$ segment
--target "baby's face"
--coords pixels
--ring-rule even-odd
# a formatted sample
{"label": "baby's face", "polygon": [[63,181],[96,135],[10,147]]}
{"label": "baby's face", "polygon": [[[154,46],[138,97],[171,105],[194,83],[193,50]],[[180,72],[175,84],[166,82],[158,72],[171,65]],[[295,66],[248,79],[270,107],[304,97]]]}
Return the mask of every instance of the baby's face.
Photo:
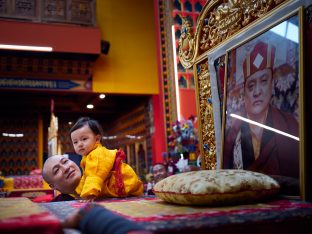
{"label": "baby's face", "polygon": [[52,188],[56,189],[63,193],[68,194],[69,194],[73,193],[75,189],[78,185],[80,181],[81,177],[81,173],[80,169],[76,163],[62,156],[53,156],[47,159],[47,160],[44,166],[44,170],[46,177],[50,180],[48,181]]}
{"label": "baby's face", "polygon": [[100,143],[100,135],[97,135],[93,133],[93,132],[88,125],[84,125],[84,126],[72,132],[71,135],[72,142],[76,153],[80,155],[86,155],[94,149],[96,143]]}

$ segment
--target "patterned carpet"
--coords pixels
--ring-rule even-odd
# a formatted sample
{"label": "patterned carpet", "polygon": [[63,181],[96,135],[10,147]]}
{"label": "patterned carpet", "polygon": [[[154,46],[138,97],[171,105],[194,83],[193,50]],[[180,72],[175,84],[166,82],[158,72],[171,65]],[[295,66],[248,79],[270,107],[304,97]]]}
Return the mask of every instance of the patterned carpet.
{"label": "patterned carpet", "polygon": [[[162,201],[154,197],[142,197],[138,198],[116,199],[111,199],[99,201],[97,203],[116,213],[141,224],[147,229],[156,233],[190,233],[190,231],[196,231],[196,233],[204,233],[208,231],[222,232],[226,230],[227,234],[228,233],[244,230],[243,232],[251,231],[249,227],[253,227],[253,233],[270,233],[269,230],[273,233],[277,230],[283,231],[283,234],[301,230],[304,232],[312,228],[312,203],[306,203],[299,200],[278,199],[262,203],[250,204],[237,206],[211,207],[185,206],[169,204]],[[45,203],[39,205],[46,208],[56,215],[61,220],[76,209],[80,208],[86,204],[75,201],[63,202]]]}
{"label": "patterned carpet", "polygon": [[[141,224],[148,230],[158,233],[189,233],[193,232],[200,233],[252,233],[276,234],[277,230],[280,233],[308,233],[312,228],[312,204],[298,200],[291,200],[283,198],[260,203],[242,205],[238,206],[211,207],[199,206],[184,206],[165,203],[157,198],[151,196],[145,197],[119,199],[109,199],[97,201],[97,203],[126,218]],[[29,198],[0,198],[0,233],[62,233],[60,222],[76,210],[87,204],[77,201],[52,202],[48,203],[33,203]]]}
{"label": "patterned carpet", "polygon": [[34,203],[29,199],[24,197],[19,197],[17,198],[0,198],[0,233],[38,233],[42,234],[57,233],[55,234],[62,233],[62,230],[59,219],[58,219],[46,209],[42,207],[38,206],[38,204]]}

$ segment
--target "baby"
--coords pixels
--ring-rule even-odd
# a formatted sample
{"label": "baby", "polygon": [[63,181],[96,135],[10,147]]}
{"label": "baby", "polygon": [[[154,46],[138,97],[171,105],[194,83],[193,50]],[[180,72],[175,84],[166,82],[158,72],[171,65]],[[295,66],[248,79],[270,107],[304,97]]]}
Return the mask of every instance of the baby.
{"label": "baby", "polygon": [[79,167],[72,161],[61,156],[54,156],[47,159],[43,168],[43,177],[49,185],[63,193],[76,195],[83,199],[92,200],[102,197],[114,197],[139,196],[143,194],[143,184],[134,171],[129,165],[123,162],[125,155],[122,150],[110,150],[101,145],[103,130],[97,121],[84,116],[77,121],[70,131],[71,139],[76,153],[82,155],[82,159],[80,163],[82,170],[82,177]]}

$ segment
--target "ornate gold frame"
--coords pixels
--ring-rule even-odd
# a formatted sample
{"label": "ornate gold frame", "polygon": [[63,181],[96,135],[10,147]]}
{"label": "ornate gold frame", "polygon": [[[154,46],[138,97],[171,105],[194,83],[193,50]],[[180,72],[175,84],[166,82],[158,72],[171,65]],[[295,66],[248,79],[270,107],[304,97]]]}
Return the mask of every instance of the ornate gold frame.
{"label": "ornate gold frame", "polygon": [[[221,129],[216,129],[217,124],[216,117],[222,119],[216,113],[212,97],[215,89],[213,81],[215,75],[212,70],[212,62],[222,55],[226,55],[226,51],[232,48],[253,35],[256,35],[266,27],[282,18],[291,12],[302,7],[307,10],[310,4],[305,1],[277,0],[213,0],[207,2],[198,18],[196,29],[194,33],[190,24],[186,19],[183,19],[182,32],[179,41],[179,57],[182,64],[185,68],[193,68],[196,88],[196,99],[199,131],[200,151],[202,165],[202,169],[213,169],[222,168],[219,161],[222,153],[218,147],[217,142],[223,140],[220,133]],[[306,88],[301,88],[300,94],[300,139],[302,139],[300,143],[300,188],[302,200],[311,200],[311,192],[308,184],[311,179],[311,175],[307,171],[309,161],[306,152],[308,145],[303,143],[307,138],[307,131],[304,126],[307,124],[306,113],[307,110],[304,101]],[[303,17],[300,17],[300,46],[304,48],[303,31]],[[303,53],[300,54],[300,77],[304,76],[303,64],[305,63]],[[299,84],[304,87],[303,83],[304,77]],[[308,10],[305,16],[309,17]],[[304,49],[300,48],[304,53]]]}
{"label": "ornate gold frame", "polygon": [[286,0],[228,0],[226,1],[218,0],[207,1],[199,17],[195,33],[194,33],[190,24],[185,17],[183,20],[182,31],[179,41],[179,57],[182,64],[185,68],[189,68],[193,67],[196,87],[196,99],[199,124],[200,150],[202,165],[202,169],[215,169],[218,167],[217,162],[217,150],[214,118],[212,100],[210,74],[208,63],[208,56],[209,51],[214,50],[222,44],[234,38],[238,34],[247,28],[252,27],[260,20],[270,14],[277,8],[292,1]]}

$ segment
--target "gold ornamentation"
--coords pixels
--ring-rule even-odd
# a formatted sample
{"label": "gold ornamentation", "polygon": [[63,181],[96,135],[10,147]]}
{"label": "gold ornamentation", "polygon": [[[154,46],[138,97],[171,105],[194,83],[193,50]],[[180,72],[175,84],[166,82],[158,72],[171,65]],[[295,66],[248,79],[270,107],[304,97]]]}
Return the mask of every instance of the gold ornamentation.
{"label": "gold ornamentation", "polygon": [[242,28],[256,19],[262,17],[269,11],[277,5],[285,0],[228,0],[228,2],[220,3],[220,0],[215,8],[205,14],[199,17],[206,23],[201,27],[196,28],[201,32],[199,43],[200,43],[200,48],[204,51],[209,49],[215,46],[237,32]]}
{"label": "gold ornamentation", "polygon": [[198,19],[197,25],[195,34],[193,31],[190,22],[185,18],[182,19],[182,32],[179,41],[179,55],[182,65],[186,68],[190,68],[196,61],[197,57],[236,33],[244,27],[257,19],[262,17],[271,10],[286,0],[229,0],[227,1],[215,0],[213,1],[208,1],[204,7]]}
{"label": "gold ornamentation", "polygon": [[[245,0],[247,1],[242,1],[241,5],[243,12],[244,20],[242,21],[242,25],[244,26],[248,24],[253,20],[256,18],[260,18],[261,17],[269,11],[275,4],[273,0]],[[280,1],[275,1],[278,2],[282,2]]]}
{"label": "gold ornamentation", "polygon": [[193,30],[191,26],[191,23],[184,17],[182,17],[182,29],[181,27],[182,32],[179,41],[179,54],[181,61],[182,65],[186,67],[191,67],[190,62],[194,56],[194,50],[195,52],[194,45],[194,37]]}
{"label": "gold ornamentation", "polygon": [[201,155],[203,155],[202,159],[202,163],[205,169],[216,169],[216,150],[215,135],[214,124],[213,111],[211,99],[212,98],[210,80],[210,74],[208,68],[208,62],[206,59],[203,63],[199,64],[198,75],[199,98],[200,114],[200,118],[202,129],[201,128],[202,134],[202,144],[203,146],[201,150]]}
{"label": "gold ornamentation", "polygon": [[[208,25],[210,30],[208,30],[208,40],[206,43],[205,47],[208,48],[208,46],[211,48],[230,36],[241,28],[242,14],[242,10],[239,5],[239,1],[237,0],[230,1],[227,3],[223,3],[218,6],[214,11],[210,12],[210,17],[208,21]],[[204,28],[203,31],[207,31]]]}

